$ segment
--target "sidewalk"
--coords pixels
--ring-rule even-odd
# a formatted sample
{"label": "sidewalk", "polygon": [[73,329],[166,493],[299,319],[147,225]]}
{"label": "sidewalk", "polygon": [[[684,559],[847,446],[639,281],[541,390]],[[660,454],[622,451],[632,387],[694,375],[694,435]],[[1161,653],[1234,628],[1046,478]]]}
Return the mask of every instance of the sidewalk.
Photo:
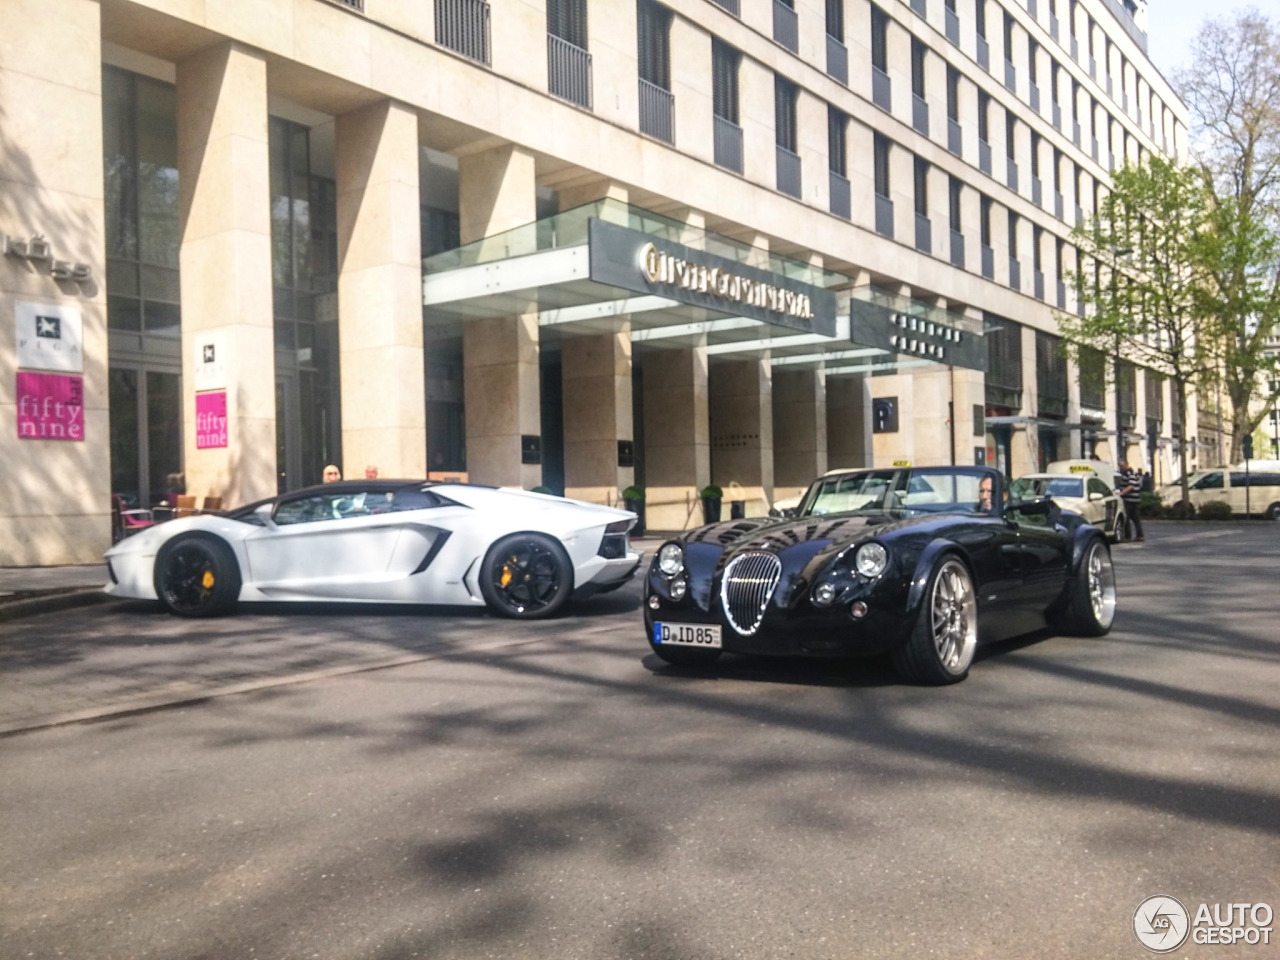
{"label": "sidewalk", "polygon": [[105,563],[85,565],[40,567],[0,567],[0,623],[100,602],[108,597],[102,590],[108,579]]}

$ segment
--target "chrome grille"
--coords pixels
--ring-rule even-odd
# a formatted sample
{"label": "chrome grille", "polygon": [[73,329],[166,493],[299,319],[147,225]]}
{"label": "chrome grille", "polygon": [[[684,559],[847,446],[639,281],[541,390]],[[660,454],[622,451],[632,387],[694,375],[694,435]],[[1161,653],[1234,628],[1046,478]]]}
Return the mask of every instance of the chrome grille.
{"label": "chrome grille", "polygon": [[734,558],[726,567],[723,579],[721,593],[723,609],[731,626],[741,635],[750,636],[758,629],[765,610],[779,582],[781,573],[781,563],[776,555],[761,553],[747,553]]}

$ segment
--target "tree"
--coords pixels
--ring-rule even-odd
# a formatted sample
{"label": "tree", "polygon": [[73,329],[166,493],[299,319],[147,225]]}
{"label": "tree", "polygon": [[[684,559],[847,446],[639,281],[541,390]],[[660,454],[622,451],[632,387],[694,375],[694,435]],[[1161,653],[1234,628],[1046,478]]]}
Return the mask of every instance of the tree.
{"label": "tree", "polygon": [[[1216,378],[1221,363],[1211,327],[1203,316],[1203,279],[1195,254],[1211,221],[1210,197],[1200,172],[1154,156],[1141,167],[1126,166],[1113,174],[1113,190],[1100,202],[1098,215],[1072,232],[1082,258],[1072,277],[1084,315],[1061,315],[1060,328],[1068,340],[1153,369],[1170,378],[1178,411],[1185,431],[1188,390],[1192,385],[1207,386]],[[1184,436],[1179,444],[1183,500],[1189,502],[1187,475],[1187,443]]]}
{"label": "tree", "polygon": [[1175,84],[1193,114],[1195,156],[1210,195],[1210,223],[1192,252],[1203,271],[1202,312],[1213,321],[1212,335],[1220,347],[1225,382],[1232,407],[1231,463],[1242,459],[1242,439],[1253,431],[1267,412],[1263,402],[1268,379],[1277,371],[1277,357],[1267,352],[1267,341],[1280,327],[1280,37],[1269,20],[1253,9],[1238,13],[1233,21],[1207,20],[1193,43],[1193,67],[1175,74]]}

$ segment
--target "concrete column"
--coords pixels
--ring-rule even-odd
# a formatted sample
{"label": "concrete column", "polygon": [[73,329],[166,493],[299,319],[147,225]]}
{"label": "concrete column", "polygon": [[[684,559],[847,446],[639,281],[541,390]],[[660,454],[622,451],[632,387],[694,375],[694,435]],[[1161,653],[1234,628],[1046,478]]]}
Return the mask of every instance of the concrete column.
{"label": "concrete column", "polygon": [[426,476],[425,391],[423,353],[417,114],[407,106],[386,100],[338,117],[336,135],[337,215],[339,254],[338,295],[344,477],[358,477],[363,466],[376,465],[381,476],[411,477]]}
{"label": "concrete column", "polygon": [[709,406],[712,448],[712,482],[723,488],[725,500],[746,500],[747,516],[764,516],[774,499],[771,360],[768,355],[758,359],[719,362],[711,366],[709,374]]}
{"label": "concrete column", "polygon": [[646,525],[653,530],[682,530],[701,525],[700,491],[711,482],[708,392],[708,367],[705,342],[692,347],[650,350],[645,354],[643,365],[643,400],[645,435]]}
{"label": "concrete column", "polygon": [[591,0],[587,14],[588,48],[592,55],[593,113],[628,129],[635,129],[639,122],[638,96],[634,92],[638,89],[637,36],[637,14],[634,0]]}
{"label": "concrete column", "polygon": [[826,378],[828,469],[869,467],[873,465],[871,436],[872,432],[870,378],[866,375],[844,375]]}
{"label": "concrete column", "polygon": [[[1067,353],[1067,376],[1068,402],[1067,419],[1068,423],[1077,424],[1081,423],[1081,401],[1079,364],[1074,351]],[[1082,436],[1080,430],[1073,430],[1069,435],[1070,441],[1066,448],[1059,451],[1063,459],[1074,459],[1082,456]]]}
{"label": "concrete column", "polygon": [[[198,53],[177,65],[177,106],[182,243],[180,250],[184,387],[184,461],[187,491],[197,496],[221,495],[226,508],[274,495],[277,489],[273,290],[269,188],[267,73],[264,55],[229,42]],[[196,449],[195,352],[209,335],[218,338],[226,371],[227,447]]]}
{"label": "concrete column", "polygon": [[[886,33],[887,72],[891,82],[891,97],[892,113],[904,123],[910,124],[912,115],[911,61],[911,33],[890,15]],[[861,29],[856,18],[853,22],[854,29],[861,33]],[[894,9],[886,5],[886,12]],[[869,24],[869,10],[866,17]]]}
{"label": "concrete column", "polygon": [[910,373],[899,373],[886,376],[868,377],[874,409],[874,400],[892,401],[898,416],[898,430],[875,432],[873,419],[872,443],[873,466],[884,468],[900,461],[916,462],[914,383]]}
{"label": "concrete column", "polygon": [[913,248],[915,240],[914,184],[914,154],[909,150],[894,143],[890,148],[889,163],[890,197],[894,206],[894,239]]}
{"label": "concrete column", "polygon": [[[466,321],[463,328],[464,382],[468,476],[475,482],[531,488],[541,483],[541,464],[522,464],[522,436],[541,437],[537,304],[530,303],[516,315]],[[534,155],[511,144],[459,158],[460,233],[463,244],[497,234],[536,220]],[[533,252],[533,239],[531,230],[526,252]]]}
{"label": "concrete column", "polygon": [[872,130],[862,124],[850,122],[847,131],[847,144],[849,163],[848,170],[851,198],[851,221],[871,233],[875,232],[874,134]]}
{"label": "concrete column", "polygon": [[[508,0],[502,7],[502,15],[490,17],[491,39],[491,59],[493,64],[500,65],[504,74],[536,90],[546,90],[548,82],[547,23],[546,0]],[[390,4],[392,10],[400,4]]]}
{"label": "concrete column", "polygon": [[[1020,326],[1023,393],[1021,415],[1032,418],[1038,415],[1038,393],[1036,351],[1036,330],[1028,326]],[[1011,471],[1014,478],[1037,471],[1039,467],[1039,432],[1034,424],[1017,424],[1014,429],[1011,445]]]}
{"label": "concrete column", "polygon": [[[99,562],[110,541],[110,498],[107,335],[105,289],[100,4],[87,0],[3,0],[0,9],[0,232],[26,244],[33,235],[44,235],[51,260],[0,256],[0,421],[0,566]],[[17,371],[48,372],[55,364],[20,362],[14,325],[19,302],[80,312],[81,326],[80,361],[56,368],[56,374],[80,378],[79,412],[28,424],[27,434],[43,428],[67,439],[20,438]],[[88,265],[92,275],[84,283],[52,277],[53,260]],[[69,340],[69,322],[65,315],[59,331]]]}
{"label": "concrete column", "polygon": [[[713,158],[712,84],[711,75],[711,37],[708,33],[681,17],[673,17],[670,30],[671,76],[675,118],[675,139],[681,151],[710,163]],[[645,520],[650,523],[648,511]]]}
{"label": "concrete column", "polygon": [[802,88],[798,93],[797,112],[797,128],[799,153],[802,167],[802,196],[806,202],[822,210],[828,210],[830,202],[830,181],[828,170],[827,104]]}
{"label": "concrete column", "polygon": [[[743,172],[747,179],[772,189],[776,183],[776,163],[774,103],[774,72],[750,57],[744,56],[740,58],[739,73],[740,109],[739,119],[743,130]],[[767,35],[772,36],[772,8],[768,7],[770,27]]]}
{"label": "concrete column", "polygon": [[619,501],[621,491],[634,483],[634,467],[618,465],[618,442],[633,441],[630,321],[624,321],[618,332],[564,337],[562,345],[564,460],[566,497],[612,505]]}
{"label": "concrete column", "polygon": [[781,499],[801,495],[814,479],[826,472],[828,460],[826,378],[824,369],[820,366],[816,369],[798,370],[775,369],[772,373],[772,411],[774,434],[774,467],[775,499]]}

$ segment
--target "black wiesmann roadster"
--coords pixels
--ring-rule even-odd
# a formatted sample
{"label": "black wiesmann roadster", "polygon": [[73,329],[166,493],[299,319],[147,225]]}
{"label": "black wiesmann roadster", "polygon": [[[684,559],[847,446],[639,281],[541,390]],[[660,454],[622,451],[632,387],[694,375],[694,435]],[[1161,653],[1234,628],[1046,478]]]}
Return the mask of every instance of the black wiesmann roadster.
{"label": "black wiesmann roadster", "polygon": [[1114,572],[1105,535],[1078,515],[1060,509],[1049,499],[1005,502],[1002,475],[986,467],[923,467],[858,471],[825,476],[811,485],[792,518],[727,521],[696,529],[664,544],[655,554],[646,580],[644,614],[650,647],[664,661],[689,665],[709,664],[725,650],[742,654],[844,657],[890,652],[898,673],[911,682],[946,685],[965,678],[979,641],[1007,638],[1048,626],[1079,635],[1100,636],[1109,632],[1117,605]]}

